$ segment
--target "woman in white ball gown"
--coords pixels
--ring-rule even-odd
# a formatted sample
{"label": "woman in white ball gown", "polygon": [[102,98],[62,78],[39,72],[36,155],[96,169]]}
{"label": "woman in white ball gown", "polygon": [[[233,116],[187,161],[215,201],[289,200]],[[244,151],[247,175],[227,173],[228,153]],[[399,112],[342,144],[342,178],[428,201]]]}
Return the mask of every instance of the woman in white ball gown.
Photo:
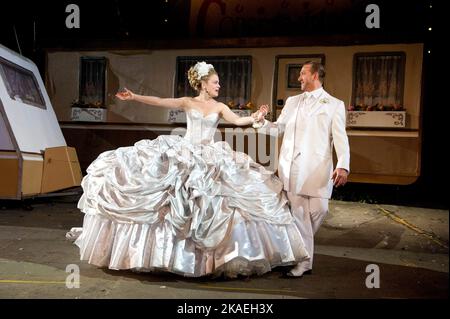
{"label": "woman in white ball gown", "polygon": [[197,97],[165,98],[138,95],[126,89],[115,96],[122,100],[136,101],[155,106],[181,109],[186,112],[187,130],[184,137],[173,135],[162,135],[153,140],[141,140],[133,146],[120,148],[102,153],[91,163],[82,182],[83,194],[77,206],[85,215],[81,232],[75,242],[80,248],[81,259],[97,266],[113,269],[130,269],[140,271],[164,271],[194,277],[209,275],[232,277],[266,273],[276,266],[294,265],[308,257],[300,232],[293,220],[281,182],[274,174],[255,162],[246,154],[233,151],[226,142],[214,142],[213,137],[220,118],[239,126],[249,125],[261,119],[261,113],[255,113],[248,117],[239,117],[224,104],[216,101],[220,88],[218,76],[212,65],[201,62],[190,68],[188,75],[190,84],[198,93]]}

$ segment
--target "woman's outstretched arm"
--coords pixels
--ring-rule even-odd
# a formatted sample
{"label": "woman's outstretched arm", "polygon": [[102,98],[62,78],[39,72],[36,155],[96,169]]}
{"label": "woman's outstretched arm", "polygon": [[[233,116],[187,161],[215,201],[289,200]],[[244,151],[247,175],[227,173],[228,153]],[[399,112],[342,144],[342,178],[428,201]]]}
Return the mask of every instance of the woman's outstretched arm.
{"label": "woman's outstretched arm", "polygon": [[154,96],[148,96],[140,95],[136,94],[129,90],[125,88],[125,92],[118,92],[115,96],[121,100],[130,100],[139,102],[150,105],[159,107],[172,108],[179,108],[184,109],[185,105],[186,97],[178,98],[162,98]]}
{"label": "woman's outstretched arm", "polygon": [[237,126],[246,126],[254,123],[255,122],[255,118],[253,116],[241,117],[237,115],[233,112],[230,110],[228,106],[222,103],[221,114],[224,119],[228,122],[229,122]]}

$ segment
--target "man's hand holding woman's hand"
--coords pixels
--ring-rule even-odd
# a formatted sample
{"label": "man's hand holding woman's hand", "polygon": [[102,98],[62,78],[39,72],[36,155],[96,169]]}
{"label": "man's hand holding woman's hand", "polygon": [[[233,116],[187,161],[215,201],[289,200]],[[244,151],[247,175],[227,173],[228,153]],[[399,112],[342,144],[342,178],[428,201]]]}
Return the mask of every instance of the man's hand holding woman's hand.
{"label": "man's hand holding woman's hand", "polygon": [[258,128],[262,126],[264,122],[264,119],[265,117],[268,113],[269,108],[268,105],[263,105],[261,106],[260,106],[259,110],[252,114],[252,118],[253,117],[255,121],[253,125],[254,128]]}

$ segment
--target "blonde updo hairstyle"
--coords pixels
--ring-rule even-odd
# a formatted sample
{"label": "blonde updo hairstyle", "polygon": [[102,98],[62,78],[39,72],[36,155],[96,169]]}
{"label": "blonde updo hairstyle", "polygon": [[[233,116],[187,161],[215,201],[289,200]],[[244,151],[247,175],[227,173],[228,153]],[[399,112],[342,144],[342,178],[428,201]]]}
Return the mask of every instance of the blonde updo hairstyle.
{"label": "blonde updo hairstyle", "polygon": [[197,64],[191,67],[188,71],[188,80],[190,85],[195,91],[200,92],[201,90],[201,82],[203,81],[207,81],[210,76],[217,73],[214,68],[211,64],[207,64],[204,62],[198,62]]}

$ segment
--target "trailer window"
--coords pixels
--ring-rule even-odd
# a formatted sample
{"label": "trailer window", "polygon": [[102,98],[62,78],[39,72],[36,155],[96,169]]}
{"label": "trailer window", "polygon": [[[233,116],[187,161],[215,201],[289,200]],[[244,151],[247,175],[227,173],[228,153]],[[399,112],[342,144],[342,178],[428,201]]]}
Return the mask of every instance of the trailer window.
{"label": "trailer window", "polygon": [[80,103],[93,107],[101,107],[105,105],[106,71],[107,61],[105,57],[80,57],[80,68],[79,97]]}
{"label": "trailer window", "polygon": [[0,75],[2,78],[11,99],[44,109],[46,109],[45,101],[42,94],[35,76],[31,71],[4,59],[0,58]]}
{"label": "trailer window", "polygon": [[183,57],[177,57],[175,84],[175,97],[188,96],[195,94],[195,92],[190,85],[187,77],[187,73],[190,67],[201,61],[204,61],[213,65],[220,79],[220,94],[217,100],[226,104],[233,108],[241,107],[250,102],[251,85],[252,75],[252,63],[251,56],[195,56]]}
{"label": "trailer window", "polygon": [[353,84],[353,89],[352,104],[356,110],[368,111],[373,110],[389,111],[396,110],[404,110],[403,99],[404,78],[405,70],[405,52],[381,52],[379,53],[359,53],[354,55]]}

